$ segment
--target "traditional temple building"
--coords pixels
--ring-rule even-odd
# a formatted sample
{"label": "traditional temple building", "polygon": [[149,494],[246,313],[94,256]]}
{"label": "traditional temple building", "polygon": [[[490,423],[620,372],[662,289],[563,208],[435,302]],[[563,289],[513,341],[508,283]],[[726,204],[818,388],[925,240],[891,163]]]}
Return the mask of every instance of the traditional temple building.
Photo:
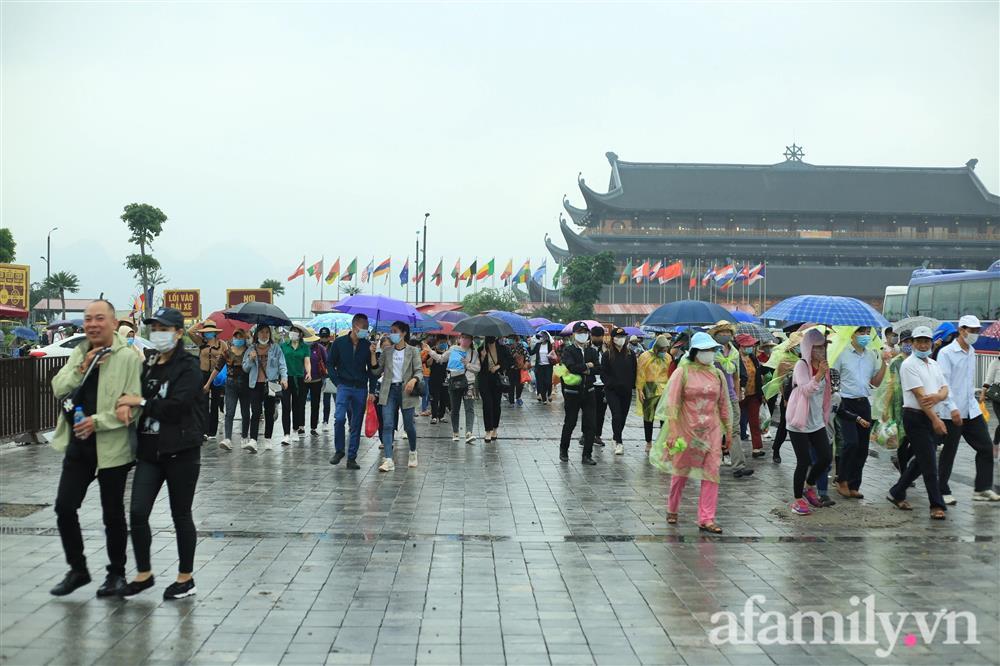
{"label": "traditional temple building", "polygon": [[[584,205],[579,208],[564,197],[563,205],[570,220],[560,216],[560,228],[566,244],[565,250],[546,236],[546,246],[558,263],[576,255],[612,251],[620,264],[682,260],[686,277],[667,285],[638,286],[634,283],[608,285],[600,301],[605,304],[654,303],[689,297],[688,277],[714,266],[766,263],[766,300],[804,293],[854,296],[874,301],[881,299],[887,285],[907,284],[911,271],[922,266],[983,269],[1000,255],[1000,196],[990,193],[975,174],[975,158],[963,166],[941,168],[821,166],[805,163],[800,146],[787,147],[784,161],[768,165],[622,162],[614,152],[606,153],[611,169],[607,192],[597,192],[581,177],[577,178]],[[531,282],[532,301],[558,300],[558,293]],[[744,295],[754,302],[764,285],[755,285]]]}

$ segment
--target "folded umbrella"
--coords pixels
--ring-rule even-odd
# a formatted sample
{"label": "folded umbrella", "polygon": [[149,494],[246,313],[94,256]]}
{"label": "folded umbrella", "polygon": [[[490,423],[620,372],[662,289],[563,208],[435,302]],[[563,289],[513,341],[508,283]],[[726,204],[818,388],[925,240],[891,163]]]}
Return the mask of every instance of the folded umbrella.
{"label": "folded umbrella", "polygon": [[222,311],[224,318],[244,322],[256,326],[264,325],[269,326],[291,326],[291,321],[280,308],[272,304],[255,301],[248,301]]}
{"label": "folded umbrella", "polygon": [[469,317],[459,322],[455,325],[454,332],[470,335],[476,337],[500,337],[513,334],[513,328],[506,322],[490,315],[478,315]]}
{"label": "folded umbrella", "polygon": [[671,327],[679,325],[704,325],[713,324],[722,320],[736,323],[733,314],[718,304],[701,301],[685,300],[670,303],[660,306],[646,317],[641,324],[645,327]]}
{"label": "folded umbrella", "polygon": [[763,313],[762,319],[770,319],[799,322],[814,322],[827,325],[867,326],[884,327],[890,325],[886,319],[869,305],[857,299],[849,297],[813,295],[801,295],[785,299]]}

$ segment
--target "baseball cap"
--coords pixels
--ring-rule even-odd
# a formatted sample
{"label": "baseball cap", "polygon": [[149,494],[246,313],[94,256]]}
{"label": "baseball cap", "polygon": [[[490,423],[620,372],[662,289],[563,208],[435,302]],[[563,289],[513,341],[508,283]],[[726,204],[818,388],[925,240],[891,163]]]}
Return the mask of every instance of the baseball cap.
{"label": "baseball cap", "polygon": [[318,332],[319,337],[329,337],[331,332],[329,328],[327,327],[321,327]]}
{"label": "baseball cap", "polygon": [[572,332],[575,333],[589,333],[590,331],[586,323],[582,321],[578,321],[573,325]]}
{"label": "baseball cap", "polygon": [[899,337],[900,341],[912,340],[913,336],[912,331],[907,329],[903,329],[899,331]]}
{"label": "baseball cap", "polygon": [[590,329],[591,335],[596,336],[602,336],[605,334],[605,330],[602,326],[598,325]]}
{"label": "baseball cap", "polygon": [[919,326],[915,328],[914,327],[911,338],[915,339],[922,338],[933,339],[933,331],[929,327],[925,326]]}
{"label": "baseball cap", "polygon": [[151,317],[144,320],[144,324],[160,323],[165,326],[177,328],[184,328],[184,318],[181,312],[173,308],[161,307],[156,310]]}
{"label": "baseball cap", "polygon": [[960,318],[958,323],[959,327],[972,328],[980,328],[981,324],[980,320],[974,315],[964,315]]}

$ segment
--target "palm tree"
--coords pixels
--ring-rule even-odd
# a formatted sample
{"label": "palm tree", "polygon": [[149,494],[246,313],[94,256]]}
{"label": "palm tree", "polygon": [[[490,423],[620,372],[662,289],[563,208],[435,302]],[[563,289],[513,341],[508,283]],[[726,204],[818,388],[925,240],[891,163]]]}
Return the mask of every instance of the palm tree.
{"label": "palm tree", "polygon": [[66,292],[73,294],[78,293],[79,289],[79,282],[78,278],[75,274],[68,272],[61,271],[51,275],[43,282],[43,286],[51,293],[58,293],[61,301],[62,309],[62,316],[65,320],[66,315],[65,296]]}
{"label": "palm tree", "polygon": [[261,283],[260,288],[263,289],[271,289],[273,295],[278,296],[282,296],[285,292],[285,288],[283,283],[276,279],[266,279]]}
{"label": "palm tree", "polygon": [[355,285],[347,285],[343,290],[348,296],[356,295],[361,293],[361,288]]}

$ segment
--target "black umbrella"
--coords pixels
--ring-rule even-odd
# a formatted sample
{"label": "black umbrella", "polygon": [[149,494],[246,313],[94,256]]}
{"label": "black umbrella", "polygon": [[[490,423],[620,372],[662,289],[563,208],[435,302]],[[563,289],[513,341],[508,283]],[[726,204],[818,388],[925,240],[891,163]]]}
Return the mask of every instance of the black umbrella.
{"label": "black umbrella", "polygon": [[642,327],[670,327],[680,325],[709,325],[721,320],[735,323],[736,320],[730,312],[718,304],[701,301],[686,300],[673,302],[660,306],[643,320]]}
{"label": "black umbrella", "polygon": [[487,315],[478,315],[464,319],[456,324],[453,330],[456,333],[460,333],[478,337],[485,337],[489,336],[496,337],[513,334],[513,329],[508,323],[500,319]]}
{"label": "black umbrella", "polygon": [[223,311],[224,318],[240,321],[254,325],[279,326],[291,326],[291,321],[280,308],[272,304],[255,301],[248,301]]}

